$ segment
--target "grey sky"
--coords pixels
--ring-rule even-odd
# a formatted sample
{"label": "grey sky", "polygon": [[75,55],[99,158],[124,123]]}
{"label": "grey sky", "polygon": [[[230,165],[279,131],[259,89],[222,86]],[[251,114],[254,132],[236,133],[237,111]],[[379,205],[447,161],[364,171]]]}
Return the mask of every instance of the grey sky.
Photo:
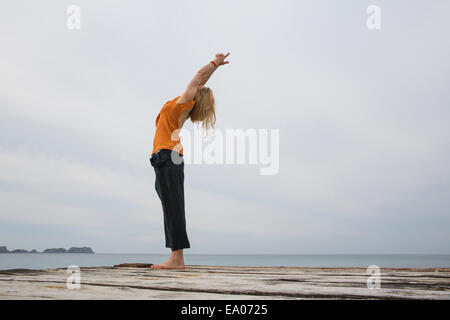
{"label": "grey sky", "polygon": [[[0,16],[0,246],[41,250],[49,247],[92,246],[97,252],[134,253],[165,253],[161,205],[154,189],[154,172],[148,160],[152,147],[155,118],[164,102],[180,94],[196,71],[220,51],[231,51],[230,63],[213,75],[208,85],[215,91],[217,106],[217,128],[280,128],[280,173],[273,176],[261,176],[257,165],[186,165],[186,218],[191,247],[187,253],[450,253],[450,126],[450,40],[449,1],[441,1],[171,1],[14,1],[1,1]],[[380,6],[382,14],[381,31],[371,31],[366,28],[366,7],[372,4]],[[71,31],[66,28],[66,8],[73,3],[81,7],[81,31]]]}

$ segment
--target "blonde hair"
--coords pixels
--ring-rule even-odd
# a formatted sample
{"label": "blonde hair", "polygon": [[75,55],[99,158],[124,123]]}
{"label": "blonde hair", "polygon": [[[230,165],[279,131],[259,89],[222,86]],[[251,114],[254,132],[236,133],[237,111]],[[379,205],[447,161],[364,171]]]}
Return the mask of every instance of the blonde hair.
{"label": "blonde hair", "polygon": [[215,101],[213,93],[211,89],[207,87],[203,87],[199,89],[194,99],[195,103],[193,108],[190,113],[191,122],[195,123],[202,122],[202,127],[207,130],[214,127],[216,119],[215,110]]}

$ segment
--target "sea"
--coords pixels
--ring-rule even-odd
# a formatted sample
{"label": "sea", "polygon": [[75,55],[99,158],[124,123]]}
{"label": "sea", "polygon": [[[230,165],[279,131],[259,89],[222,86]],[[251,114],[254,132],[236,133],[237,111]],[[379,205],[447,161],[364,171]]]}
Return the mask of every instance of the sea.
{"label": "sea", "polygon": [[[185,265],[232,266],[270,266],[323,267],[367,267],[373,265],[383,268],[439,268],[450,267],[450,255],[422,254],[294,254],[290,255],[285,254],[190,254],[184,253]],[[81,267],[111,266],[122,263],[151,263],[156,264],[164,262],[168,259],[168,254],[103,254],[99,253],[93,254],[59,253],[2,253],[0,257],[0,270],[19,269],[65,268],[75,265]]]}

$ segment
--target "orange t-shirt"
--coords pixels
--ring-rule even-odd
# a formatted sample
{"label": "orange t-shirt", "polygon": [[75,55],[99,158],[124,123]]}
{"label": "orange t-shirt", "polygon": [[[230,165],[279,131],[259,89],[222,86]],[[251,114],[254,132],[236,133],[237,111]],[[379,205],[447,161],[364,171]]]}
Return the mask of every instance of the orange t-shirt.
{"label": "orange t-shirt", "polygon": [[[177,104],[176,102],[180,96],[178,96],[171,100],[167,101],[161,109],[156,119],[156,130],[153,145],[153,153],[161,149],[177,150],[181,155],[183,152],[178,133],[173,131],[180,129],[178,126],[179,118],[182,112],[191,109],[194,105],[196,101],[192,100],[182,104]],[[175,148],[178,144],[180,145],[176,148]]]}

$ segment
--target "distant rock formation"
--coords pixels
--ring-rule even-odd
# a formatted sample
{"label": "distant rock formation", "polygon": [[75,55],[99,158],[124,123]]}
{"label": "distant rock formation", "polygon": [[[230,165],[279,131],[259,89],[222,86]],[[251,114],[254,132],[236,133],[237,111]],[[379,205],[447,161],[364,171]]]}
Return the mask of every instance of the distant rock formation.
{"label": "distant rock formation", "polygon": [[67,253],[67,250],[63,248],[49,248],[51,249],[47,249],[42,252],[44,253]]}
{"label": "distant rock formation", "polygon": [[0,246],[0,253],[9,253],[9,252],[6,246]]}
{"label": "distant rock formation", "polygon": [[[89,247],[71,247],[68,251],[64,248],[52,248],[44,250],[42,253],[94,253],[94,251]],[[24,249],[17,249],[10,251],[8,250],[6,246],[0,246],[0,253],[40,253],[35,249],[28,251]]]}
{"label": "distant rock formation", "polygon": [[94,251],[89,247],[72,247],[66,252],[71,253],[94,253]]}
{"label": "distant rock formation", "polygon": [[12,251],[10,252],[12,253],[28,253],[28,251],[24,249],[16,249]]}

